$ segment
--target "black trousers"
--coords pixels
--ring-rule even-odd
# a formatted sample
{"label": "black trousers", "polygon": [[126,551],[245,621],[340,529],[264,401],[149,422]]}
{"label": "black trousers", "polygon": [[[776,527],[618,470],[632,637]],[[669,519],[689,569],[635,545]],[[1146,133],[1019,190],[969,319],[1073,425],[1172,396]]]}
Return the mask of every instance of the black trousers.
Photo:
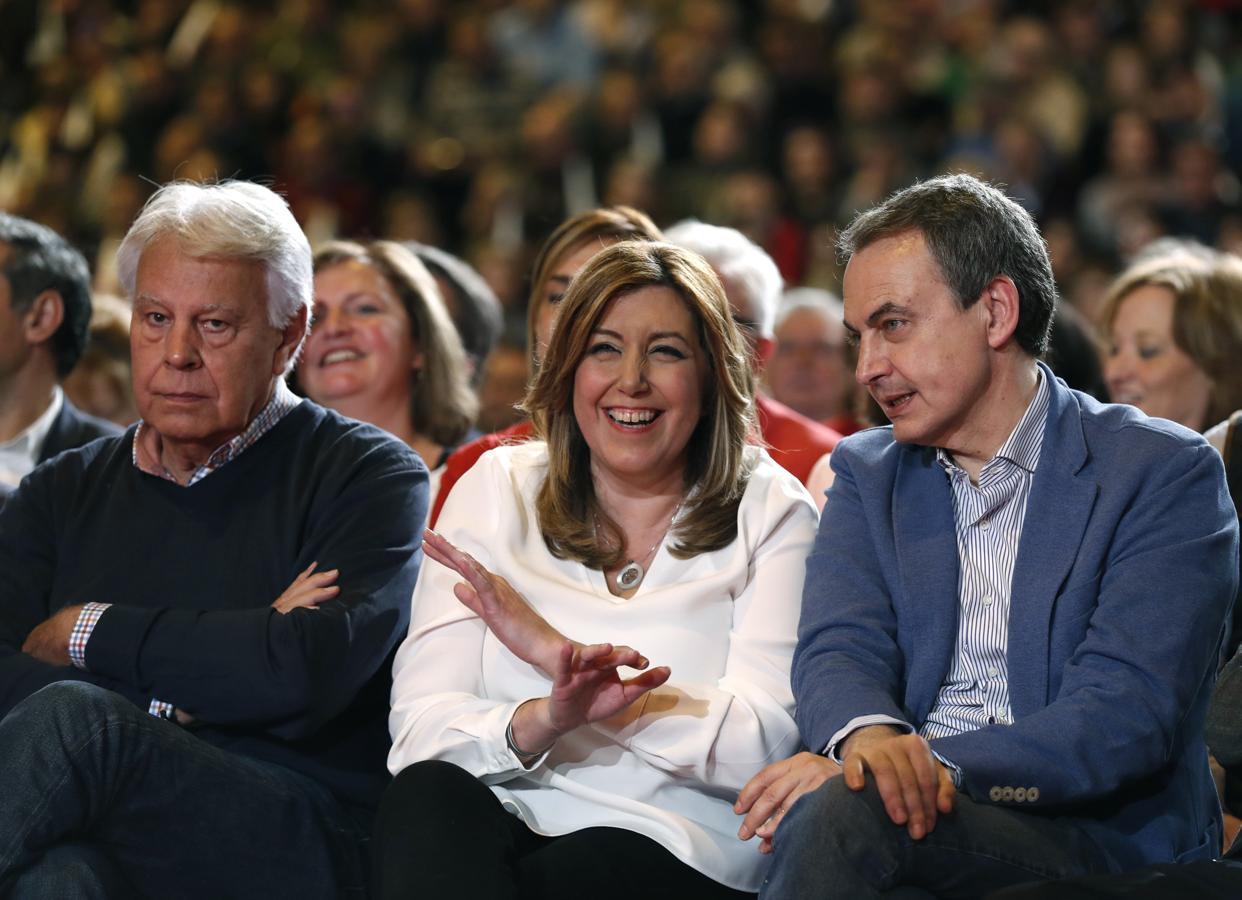
{"label": "black trousers", "polygon": [[503,900],[526,898],[533,900],[610,900],[659,899],[732,900],[754,896],[725,887],[689,867],[650,838],[622,829],[598,827],[550,838],[533,833],[520,819],[505,810],[490,790],[470,774],[450,763],[427,760],[404,769],[389,787],[381,803],[373,839],[374,897],[389,900],[451,896],[458,900]]}

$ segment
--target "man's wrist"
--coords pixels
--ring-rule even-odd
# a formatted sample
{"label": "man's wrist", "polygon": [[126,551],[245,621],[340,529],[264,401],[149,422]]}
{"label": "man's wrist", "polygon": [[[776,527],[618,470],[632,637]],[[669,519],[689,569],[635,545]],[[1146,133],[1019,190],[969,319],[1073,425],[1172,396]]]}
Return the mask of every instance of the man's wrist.
{"label": "man's wrist", "polygon": [[849,734],[839,745],[839,754],[842,759],[861,747],[872,744],[905,734],[906,732],[892,725],[886,724],[876,724],[861,727]]}
{"label": "man's wrist", "polygon": [[85,656],[87,645],[95,627],[103,614],[112,605],[107,603],[89,602],[83,606],[70,633],[67,652],[72,665],[82,670],[86,669]]}

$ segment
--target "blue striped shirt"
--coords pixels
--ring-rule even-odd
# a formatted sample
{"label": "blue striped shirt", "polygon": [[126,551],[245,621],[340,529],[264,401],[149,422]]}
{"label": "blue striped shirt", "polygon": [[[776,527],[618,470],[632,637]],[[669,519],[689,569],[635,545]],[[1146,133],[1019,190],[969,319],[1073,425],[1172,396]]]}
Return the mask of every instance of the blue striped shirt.
{"label": "blue striped shirt", "polygon": [[959,602],[958,630],[953,658],[945,680],[919,733],[928,740],[975,730],[991,724],[1012,723],[1007,672],[1008,628],[1013,572],[1029,496],[1042,445],[1049,402],[1049,388],[1041,373],[1037,390],[1020,422],[993,458],[981,470],[977,487],[947,451],[937,450],[937,457],[951,483],[959,560],[958,598]]}

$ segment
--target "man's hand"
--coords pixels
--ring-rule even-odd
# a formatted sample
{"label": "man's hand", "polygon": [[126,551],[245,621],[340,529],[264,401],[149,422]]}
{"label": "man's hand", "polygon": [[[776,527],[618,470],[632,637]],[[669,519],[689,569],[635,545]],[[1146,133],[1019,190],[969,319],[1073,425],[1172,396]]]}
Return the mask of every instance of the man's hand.
{"label": "man's hand", "polygon": [[23,644],[22,652],[48,664],[60,666],[70,666],[71,662],[68,652],[69,640],[73,629],[85,604],[79,604],[63,608],[32,630]]}
{"label": "man's hand", "polygon": [[738,832],[738,838],[744,841],[758,834],[761,840],[759,848],[761,853],[772,853],[773,837],[780,822],[787,811],[802,794],[815,790],[831,778],[841,774],[842,767],[826,757],[808,752],[802,752],[791,757],[769,765],[753,777],[743,788],[734,805],[734,813],[747,814]]}
{"label": "man's hand", "polygon": [[290,585],[271,605],[275,609],[284,615],[296,608],[317,609],[320,604],[336,596],[341,588],[334,583],[340,573],[337,569],[315,572],[318,562],[312,562],[309,567],[300,573]]}
{"label": "man's hand", "polygon": [[857,792],[866,786],[865,772],[871,772],[890,819],[897,825],[906,825],[912,839],[919,840],[934,829],[938,813],[947,814],[952,810],[956,791],[949,770],[936,760],[927,741],[916,734],[895,734],[891,726],[869,726],[856,730],[842,744],[843,769],[846,785]]}

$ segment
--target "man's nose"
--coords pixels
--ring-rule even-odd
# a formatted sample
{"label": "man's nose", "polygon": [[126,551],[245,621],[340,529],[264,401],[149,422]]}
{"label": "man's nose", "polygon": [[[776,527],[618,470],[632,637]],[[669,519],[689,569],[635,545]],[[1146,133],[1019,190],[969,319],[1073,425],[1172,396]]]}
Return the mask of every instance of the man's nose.
{"label": "man's nose", "polygon": [[168,331],[165,346],[165,363],[174,369],[189,369],[196,368],[201,362],[200,350],[198,346],[197,333],[191,325],[176,324]]}
{"label": "man's nose", "polygon": [[859,344],[857,354],[857,361],[855,373],[856,380],[863,385],[868,385],[888,372],[888,363],[887,356],[882,347],[878,347],[870,340],[863,338]]}

